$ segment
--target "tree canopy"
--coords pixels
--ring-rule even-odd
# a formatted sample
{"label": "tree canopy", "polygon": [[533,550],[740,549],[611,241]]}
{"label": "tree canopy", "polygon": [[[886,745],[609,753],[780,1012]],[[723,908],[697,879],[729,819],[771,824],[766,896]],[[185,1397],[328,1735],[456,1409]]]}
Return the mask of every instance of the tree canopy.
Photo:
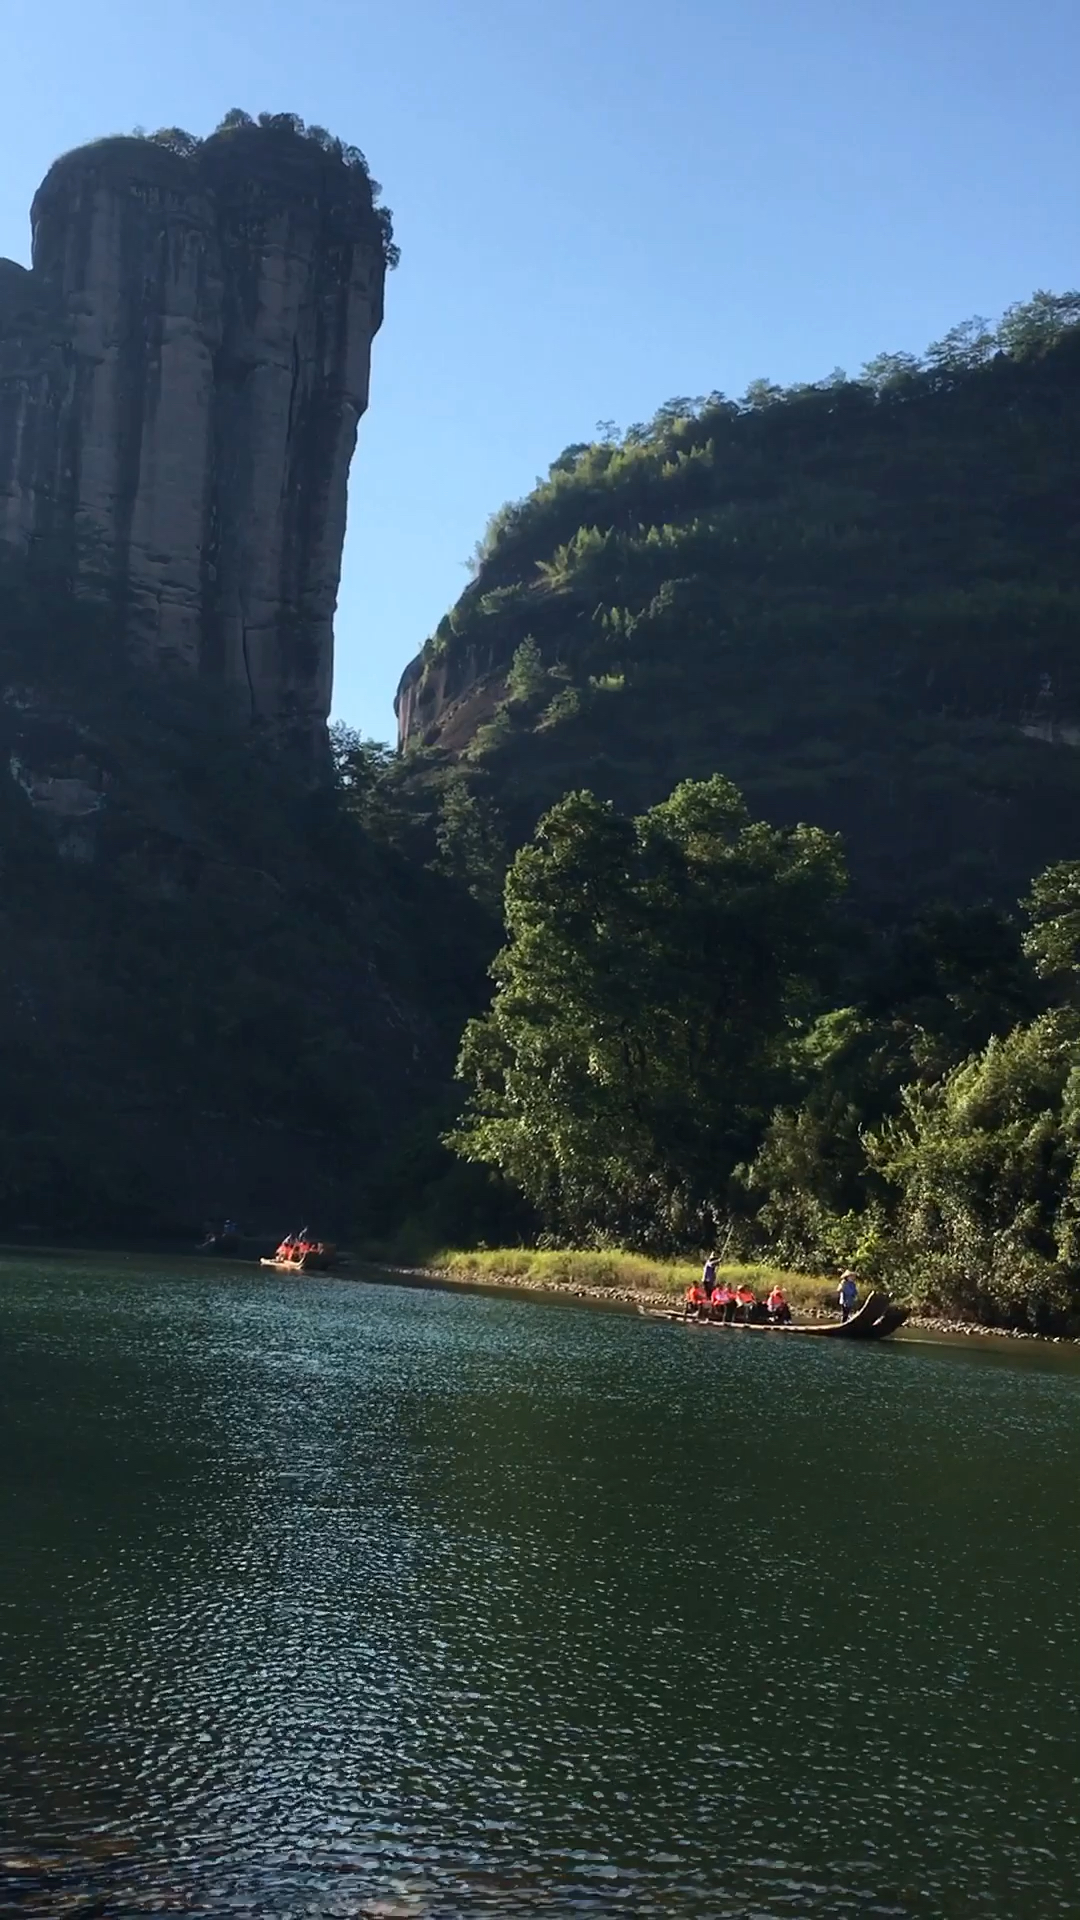
{"label": "tree canopy", "polygon": [[[290,112],[260,112],[256,118],[239,107],[227,111],[209,138],[214,140],[241,132],[259,132],[268,139],[302,142],[325,155],[330,162],[353,176],[371,206],[382,237],[385,264],[391,270],[400,263],[400,249],[394,240],[392,211],[379,203],[382,191],[380,183],[372,177],[366,158],[360,148],[345,142],[319,125],[305,123],[301,116]],[[134,129],[134,137],[150,142],[184,158],[196,157],[206,144],[206,139],[174,125],[149,131],[141,127]]]}
{"label": "tree canopy", "polygon": [[491,1013],[466,1028],[459,1069],[470,1103],[453,1143],[464,1156],[496,1167],[516,1182],[553,1230],[589,1241],[630,1234],[643,1243],[675,1244],[715,1231],[724,1209],[727,1179],[783,1081],[792,1028],[812,1004],[844,869],[834,840],[813,827],[782,832],[751,821],[735,789],[720,777],[680,785],[665,803],[632,820],[585,792],[569,794],[546,815],[510,869],[506,884],[507,943],[492,967],[497,986]]}

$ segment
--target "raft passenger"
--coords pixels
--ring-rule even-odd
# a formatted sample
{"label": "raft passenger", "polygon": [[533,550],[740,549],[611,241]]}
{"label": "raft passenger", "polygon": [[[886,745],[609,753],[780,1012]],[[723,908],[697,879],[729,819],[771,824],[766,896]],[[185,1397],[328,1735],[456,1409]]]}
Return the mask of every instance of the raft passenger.
{"label": "raft passenger", "polygon": [[757,1304],[755,1291],[743,1284],[736,1291],[735,1297],[738,1306],[742,1311],[742,1318],[744,1323],[749,1323],[752,1317],[753,1311]]}
{"label": "raft passenger", "polygon": [[767,1298],[766,1304],[771,1324],[776,1325],[788,1324],[791,1320],[791,1311],[782,1290],[778,1285],[774,1285]]}
{"label": "raft passenger", "polygon": [[699,1319],[704,1317],[704,1313],[708,1305],[708,1296],[703,1285],[699,1282],[694,1282],[686,1291],[684,1298],[684,1308],[683,1317],[684,1321],[690,1317],[691,1313],[695,1313]]}

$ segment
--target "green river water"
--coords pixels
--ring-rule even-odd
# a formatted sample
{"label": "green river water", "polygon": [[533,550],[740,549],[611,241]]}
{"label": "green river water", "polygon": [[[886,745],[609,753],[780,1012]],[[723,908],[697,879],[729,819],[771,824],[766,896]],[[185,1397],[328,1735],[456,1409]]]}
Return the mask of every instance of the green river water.
{"label": "green river water", "polygon": [[1080,1913],[1080,1366],[1073,1351],[1003,1344],[859,1346],[695,1332],[614,1312],[178,1262],[64,1255],[0,1260],[0,1913],[366,1915],[388,1920],[464,1915],[865,1916],[1029,1920]]}

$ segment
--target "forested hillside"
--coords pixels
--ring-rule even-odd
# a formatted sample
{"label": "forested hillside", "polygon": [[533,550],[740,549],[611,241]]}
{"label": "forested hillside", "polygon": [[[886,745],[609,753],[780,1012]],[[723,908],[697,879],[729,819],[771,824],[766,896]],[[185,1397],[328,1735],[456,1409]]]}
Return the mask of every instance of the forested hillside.
{"label": "forested hillside", "polygon": [[738,403],[721,395],[669,401],[650,422],[564,449],[530,496],[497,512],[477,553],[475,578],[401,682],[398,716],[418,787],[441,797],[443,836],[517,845],[561,792],[583,784],[631,811],[655,804],[681,779],[720,772],[736,781],[755,812],[779,825],[804,820],[844,833],[857,890],[889,906],[938,897],[1013,901],[1039,866],[1073,851],[1080,789],[1080,296],[1071,292],[1015,306],[995,328],[979,320],[957,328],[922,357],[884,354],[861,372],[786,390],[758,381]]}
{"label": "forested hillside", "polygon": [[1064,1325],[1080,1311],[1077,983],[1080,815],[1080,294],[1037,295],[1001,320],[958,327],[922,357],[883,355],[861,372],[786,391],[760,381],[741,399],[673,399],[650,422],[565,449],[528,497],[496,513],[477,552],[474,579],[402,680],[397,710],[405,752],[379,789],[431,859],[506,923],[489,1014],[468,1024],[459,1064],[465,1099],[452,1147],[524,1199],[523,1230],[558,1244],[685,1250],[709,1244],[814,1270],[850,1261],[908,1295],[1027,1325]]}
{"label": "forested hillside", "polygon": [[303,1213],[329,1234],[351,1228],[366,1171],[401,1125],[448,1083],[462,1022],[481,997],[491,928],[470,929],[471,901],[364,825],[349,780],[313,791],[279,750],[201,682],[133,669],[104,610],[14,563],[0,571],[0,872],[0,1054],[5,1079],[0,1161],[0,1231],[196,1236],[205,1216],[232,1214],[251,1232],[277,1235]]}
{"label": "forested hillside", "polygon": [[650,424],[565,450],[530,497],[494,516],[470,586],[401,686],[402,756],[337,729],[334,783],[311,787],[264,732],[242,727],[215,689],[134,668],[101,609],[21,565],[1,577],[3,961],[0,1032],[7,1096],[0,1224],[54,1232],[187,1232],[213,1211],[275,1230],[301,1213],[403,1250],[518,1238],[687,1252],[710,1242],[815,1270],[852,1260],[898,1289],[1028,1325],[1065,1325],[1080,1316],[1080,661],[1080,294],[1018,306],[997,328],[960,327],[920,362],[897,356],[808,388],[668,403]]}

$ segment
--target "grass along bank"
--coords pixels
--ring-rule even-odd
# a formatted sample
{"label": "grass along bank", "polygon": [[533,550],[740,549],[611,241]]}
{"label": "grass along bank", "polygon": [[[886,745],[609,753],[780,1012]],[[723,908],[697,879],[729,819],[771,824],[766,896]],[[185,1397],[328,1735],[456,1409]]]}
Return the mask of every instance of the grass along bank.
{"label": "grass along bank", "polygon": [[[516,1285],[535,1290],[557,1291],[670,1304],[680,1299],[686,1287],[701,1276],[702,1262],[663,1262],[622,1250],[500,1248],[477,1250],[441,1250],[421,1263],[426,1269],[463,1282]],[[768,1265],[718,1265],[718,1277],[730,1284],[749,1284],[760,1299],[778,1282],[794,1309],[810,1312],[835,1308],[836,1281],[825,1277],[791,1273]]]}
{"label": "grass along bank", "polygon": [[[386,1272],[458,1282],[462,1287],[510,1287],[538,1293],[562,1293],[602,1302],[661,1307],[677,1305],[690,1281],[700,1277],[703,1260],[664,1262],[623,1250],[536,1249],[522,1248],[422,1251],[410,1240],[368,1246],[361,1258]],[[778,1282],[798,1317],[836,1316],[837,1277],[802,1274],[764,1264],[721,1264],[717,1270],[721,1279],[735,1285],[745,1281],[761,1299]],[[1080,1339],[1080,1327],[1045,1333],[970,1318],[970,1314],[904,1289],[893,1296],[910,1307],[909,1327],[954,1338],[961,1335],[1059,1343]],[[873,1283],[868,1276],[860,1276],[860,1296],[864,1300]]]}

